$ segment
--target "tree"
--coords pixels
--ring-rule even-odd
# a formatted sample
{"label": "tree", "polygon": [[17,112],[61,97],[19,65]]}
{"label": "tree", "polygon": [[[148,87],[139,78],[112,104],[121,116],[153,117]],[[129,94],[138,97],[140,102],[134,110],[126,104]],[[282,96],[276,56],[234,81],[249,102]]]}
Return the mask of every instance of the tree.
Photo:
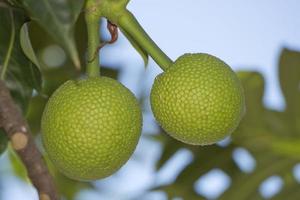
{"label": "tree", "polygon": [[[0,99],[0,124],[2,128],[0,135],[0,148],[2,152],[9,148],[11,162],[17,174],[24,179],[29,178],[38,191],[40,199],[57,199],[61,197],[72,200],[78,191],[83,188],[94,188],[91,183],[71,180],[59,172],[52,164],[47,156],[38,149],[34,138],[38,138],[40,134],[40,120],[46,103],[53,92],[66,80],[75,79],[83,75],[86,70],[90,71],[96,68],[86,68],[85,62],[98,66],[97,52],[105,43],[113,43],[117,38],[117,26],[112,22],[108,22],[108,28],[112,37],[111,41],[100,43],[98,33],[98,15],[96,22],[85,20],[85,15],[93,8],[86,6],[84,0],[74,1],[69,0],[61,1],[4,0],[0,2],[0,62],[1,66]],[[166,192],[169,198],[181,197],[185,199],[206,199],[194,191],[194,185],[198,178],[215,168],[220,169],[231,177],[232,182],[229,188],[221,195],[219,199],[262,199],[257,188],[262,181],[273,175],[280,175],[284,181],[284,188],[272,199],[298,199],[299,193],[299,184],[292,175],[292,169],[299,161],[300,143],[299,139],[300,101],[299,83],[300,79],[300,52],[287,49],[283,49],[279,61],[279,73],[280,85],[285,98],[286,108],[282,111],[276,111],[268,108],[263,104],[262,99],[264,92],[264,78],[259,72],[245,71],[238,73],[245,91],[247,113],[238,128],[233,134],[231,142],[225,146],[215,145],[200,147],[183,144],[171,138],[161,129],[161,134],[148,138],[163,144],[163,152],[156,166],[157,172],[180,149],[184,148],[192,152],[194,160],[186,166],[173,183],[166,185],[153,186],[149,191],[158,190]],[[68,59],[63,68],[51,68],[48,63],[44,63],[36,51],[54,42],[61,46],[67,54]],[[155,52],[149,48],[150,44],[140,39],[139,32],[129,32],[140,28],[124,26],[120,29],[127,37],[146,62]],[[232,153],[238,148],[243,148],[248,150],[256,160],[257,166],[252,172],[243,172],[233,160]],[[101,73],[116,79],[119,72],[102,66]],[[169,62],[165,56],[154,57],[156,61],[162,65]],[[114,20],[115,14],[102,14]],[[117,6],[129,1],[115,1]],[[84,55],[88,46],[88,58]],[[11,148],[6,144],[11,140]],[[15,151],[19,157],[14,156]],[[88,1],[93,3],[98,1]]]}

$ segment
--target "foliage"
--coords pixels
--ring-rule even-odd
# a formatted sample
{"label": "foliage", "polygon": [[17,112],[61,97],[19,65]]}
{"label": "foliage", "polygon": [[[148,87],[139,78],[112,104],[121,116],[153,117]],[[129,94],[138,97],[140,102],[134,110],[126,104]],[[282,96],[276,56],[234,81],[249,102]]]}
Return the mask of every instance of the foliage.
{"label": "foliage", "polygon": [[[22,11],[18,10],[10,11],[6,9],[0,8],[0,24],[1,30],[0,45],[0,63],[3,63],[8,49],[10,44],[11,37],[13,37],[13,44],[11,56],[6,74],[7,78],[6,79],[7,84],[11,91],[12,95],[24,111],[25,111],[30,99],[33,89],[40,90],[41,84],[41,78],[40,73],[35,65],[29,60],[26,57],[23,53],[20,44],[20,37],[19,33],[22,26],[26,21],[26,17]],[[12,34],[13,30],[14,30],[16,34]]]}
{"label": "foliage", "polygon": [[[193,153],[193,161],[182,170],[174,182],[168,185],[153,186],[150,190],[161,190],[167,193],[169,198],[181,197],[190,200],[206,199],[195,191],[194,185],[197,180],[212,169],[218,168],[224,171],[231,179],[231,186],[221,195],[219,199],[230,200],[262,199],[258,191],[258,186],[267,178],[273,175],[280,175],[284,181],[284,187],[273,199],[282,199],[297,200],[300,195],[299,184],[292,175],[292,168],[299,162],[300,146],[300,93],[299,89],[300,73],[300,52],[284,49],[279,59],[279,79],[286,106],[284,110],[280,111],[270,109],[263,104],[263,99],[265,83],[262,75],[257,72],[240,72],[239,75],[243,83],[246,95],[247,113],[239,127],[233,135],[230,143],[225,146],[215,145],[202,147],[185,145],[170,138],[163,133],[151,138],[163,144],[163,151],[156,165],[158,171],[181,149],[187,149]],[[75,70],[81,63],[85,63],[86,37],[85,24],[81,12],[84,1],[60,0],[45,1],[19,0],[10,0],[0,5],[0,73],[3,69],[3,64],[12,40],[12,49],[5,80],[15,101],[23,111],[35,136],[39,142],[41,114],[48,98],[57,87],[67,80],[82,76],[85,69],[83,64],[81,70]],[[62,196],[70,200],[82,189],[93,188],[92,184],[70,180],[57,171],[51,163],[47,162],[51,172]],[[240,169],[234,160],[232,154],[238,148],[246,148],[256,160],[256,168],[251,172],[245,172]],[[52,68],[45,63],[44,56],[45,49],[54,44],[62,47],[68,56],[61,66]],[[14,154],[10,153],[10,160],[17,175],[24,179],[24,168],[19,160]],[[129,37],[132,43],[147,62],[148,55],[135,39]],[[116,79],[119,71],[103,68],[101,73]],[[6,148],[7,139],[0,129],[0,153]],[[123,34],[130,34],[123,30]]]}
{"label": "foliage", "polygon": [[0,156],[1,154],[1,153],[5,151],[7,147],[8,139],[6,135],[5,136],[4,131],[1,127],[0,132]]}
{"label": "foliage", "polygon": [[[300,134],[299,121],[300,117],[299,106],[300,56],[300,52],[284,49],[279,60],[279,70],[280,84],[285,98],[286,108],[282,111],[277,111],[267,108],[263,103],[263,99],[265,83],[263,76],[257,72],[252,72],[244,71],[238,73],[244,87],[246,98],[246,107],[247,113],[238,128],[232,136],[232,140],[229,145],[223,146],[217,145],[200,147],[194,146],[187,146],[170,138],[165,134],[156,138],[163,144],[164,148],[163,152],[157,164],[157,170],[160,170],[173,155],[180,149],[189,149],[193,154],[193,161],[184,168],[173,183],[155,187],[151,190],[161,190],[166,192],[169,198],[180,197],[191,200],[196,199],[206,199],[195,192],[194,185],[197,180],[211,170],[217,168],[223,170],[231,179],[231,186],[218,198],[223,200],[240,199],[246,200],[257,199],[264,199],[260,196],[258,188],[264,180],[273,175],[278,175],[284,180],[284,187],[273,199],[286,199],[287,195],[289,200],[297,200],[300,194],[300,190],[295,190],[300,185],[292,175],[293,168],[300,160],[299,156],[300,148]],[[245,172],[240,169],[233,158],[233,152],[238,148],[246,148],[256,160],[256,168],[251,172]]]}
{"label": "foliage", "polygon": [[[67,80],[82,76],[85,69],[83,65],[81,72],[75,69],[73,59],[69,57],[64,61],[63,66],[51,68],[44,62],[43,55],[45,49],[52,45],[62,45],[67,52],[69,50],[65,46],[63,36],[57,36],[60,33],[54,32],[55,38],[51,36],[52,27],[61,28],[55,24],[51,24],[57,22],[49,20],[44,27],[34,20],[30,21],[26,13],[34,16],[35,9],[42,9],[39,7],[34,7],[32,11],[25,11],[19,7],[5,8],[0,8],[0,64],[2,65],[6,55],[11,35],[12,24],[14,24],[15,34],[14,44],[5,80],[16,102],[21,107],[33,133],[39,139],[40,129],[40,119],[46,103],[49,97],[55,89]],[[74,199],[76,193],[82,189],[94,188],[91,183],[80,182],[71,180],[60,173],[45,157],[51,173],[55,177],[55,181],[60,193],[65,199],[70,200]],[[78,52],[78,58],[83,64],[86,47],[86,33],[85,24],[82,16],[79,16],[78,20],[73,19],[73,23],[77,23],[71,28],[76,30],[74,37],[76,39],[68,41],[74,46]],[[28,182],[25,169],[19,158],[9,149],[9,158],[16,175]],[[63,13],[71,15],[71,9],[67,5],[59,9],[51,8],[52,11],[56,16]],[[116,79],[118,75],[119,71],[103,67],[102,74]],[[4,151],[7,141],[7,137],[0,130],[0,152]],[[66,34],[65,30],[59,30],[62,34]],[[80,12],[80,8],[76,10],[77,16]],[[13,15],[13,20],[10,16],[10,9]],[[37,11],[41,13],[46,13],[44,12]]]}

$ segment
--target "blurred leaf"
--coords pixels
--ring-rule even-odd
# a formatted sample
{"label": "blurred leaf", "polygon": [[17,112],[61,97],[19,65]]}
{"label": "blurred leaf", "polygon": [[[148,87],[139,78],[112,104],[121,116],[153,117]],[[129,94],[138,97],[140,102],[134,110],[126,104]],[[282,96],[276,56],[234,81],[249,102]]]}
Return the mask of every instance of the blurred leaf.
{"label": "blurred leaf", "polygon": [[234,132],[232,135],[233,140],[235,143],[253,146],[254,145],[259,145],[261,144],[254,141],[258,140],[262,140],[262,138],[266,133],[266,129],[267,127],[265,121],[266,111],[263,104],[264,85],[265,85],[264,79],[262,75],[258,72],[253,72],[241,71],[236,73],[240,79],[244,89],[245,97],[246,109],[246,113],[240,123],[238,128]]}
{"label": "blurred leaf", "polygon": [[0,157],[2,153],[6,150],[8,142],[8,139],[3,129],[1,127],[0,130]]}
{"label": "blurred leaf", "polygon": [[291,128],[289,132],[300,132],[300,76],[300,52],[292,51],[293,50],[284,49],[281,54],[279,62],[279,71],[280,85],[285,98],[287,115],[290,121]]}
{"label": "blurred leaf", "polygon": [[[62,199],[69,200],[74,200],[76,195],[80,190],[85,189],[94,189],[93,185],[91,183],[72,180],[61,174],[49,160],[47,156],[48,155],[44,155],[44,159],[46,162],[49,170],[51,174],[54,178],[54,181],[56,185],[60,195],[61,195]],[[12,168],[15,175],[24,181],[29,183],[30,181],[27,175],[27,172],[25,167],[20,159],[12,149],[10,146],[9,151],[9,157]]]}
{"label": "blurred leaf", "polygon": [[300,98],[300,92],[299,88],[300,76],[300,52],[293,51],[286,49],[284,49],[280,57],[279,66],[279,75],[281,87],[286,100],[287,108],[290,112],[293,111],[295,112],[293,113],[297,113],[297,111],[300,111],[300,104],[299,106]]}
{"label": "blurred leaf", "polygon": [[284,183],[284,187],[280,193],[273,198],[271,199],[274,200],[278,200],[287,199],[287,196],[289,200],[298,200],[300,195],[299,184],[299,182],[298,184],[295,178],[294,178],[292,173],[285,173],[283,179]]}
{"label": "blurred leaf", "polygon": [[106,76],[114,79],[118,79],[118,76],[120,72],[118,71],[120,70],[110,68],[105,66],[101,66],[101,72],[103,76]]}
{"label": "blurred leaf", "polygon": [[44,73],[45,80],[44,82],[43,93],[47,94],[49,96],[61,85],[68,80],[72,79],[76,79],[78,77],[78,73],[75,71],[69,69],[69,68],[63,67],[65,68],[57,68],[45,70]]}
{"label": "blurred leaf", "polygon": [[[62,84],[66,81],[72,79],[76,79],[85,75],[85,65],[82,65],[82,71],[74,70],[74,66],[72,62],[68,59],[64,62],[62,66],[52,68],[48,66],[44,63],[43,56],[43,52],[47,47],[57,44],[38,24],[34,22],[29,22],[29,35],[32,42],[33,49],[37,54],[37,58],[40,64],[41,64],[42,72],[44,76],[43,93],[49,96]],[[80,14],[76,22],[75,27],[75,31],[76,45],[78,48],[80,59],[82,63],[86,62],[85,57],[87,46],[87,37],[86,26],[83,14]],[[102,75],[111,77],[115,79],[118,77],[119,72],[118,70],[109,68],[105,66],[101,66],[101,73]]]}
{"label": "blurred leaf", "polygon": [[31,19],[35,21],[42,27],[67,51],[76,67],[80,68],[80,62],[79,57],[74,38],[74,25],[81,11],[82,7],[84,3],[84,0],[79,0],[75,1],[71,0],[58,0],[44,1],[26,0],[22,0],[21,2],[23,6],[27,11],[31,17]]}
{"label": "blurred leaf", "polygon": [[164,150],[161,156],[159,161],[156,164],[156,168],[157,170],[161,169],[166,162],[181,148],[181,145],[176,143],[175,144],[170,142],[166,142],[164,145]]}
{"label": "blurred leaf", "polygon": [[[259,134],[265,131],[265,125],[264,121],[265,117],[265,111],[263,103],[263,97],[265,84],[264,77],[258,72],[253,72],[241,71],[237,73],[239,78],[240,78],[242,85],[244,89],[246,108],[246,113],[242,119],[239,126],[233,134],[232,138],[233,137],[235,141],[239,141],[240,138],[242,142],[243,141],[248,141],[247,139],[253,138],[253,134]],[[245,139],[246,135],[250,138]],[[240,134],[241,131],[244,134]]]}
{"label": "blurred leaf", "polygon": [[290,157],[291,156],[296,158],[294,159],[299,159],[300,157],[300,140],[294,139],[288,139],[276,138],[278,139],[274,139],[271,144],[274,152],[277,152],[280,156],[280,154],[285,155]]}
{"label": "blurred leaf", "polygon": [[[300,138],[295,138],[295,135],[289,133],[290,129],[291,117],[295,117],[300,112],[290,111],[294,116],[285,111],[275,111],[265,107],[263,103],[264,87],[264,78],[259,72],[237,72],[245,90],[246,104],[246,114],[235,132],[232,136],[232,142],[223,147],[216,145],[199,147],[186,145],[172,139],[164,134],[156,136],[163,145],[163,150],[161,155],[156,164],[158,171],[174,156],[179,149],[188,149],[193,153],[194,159],[180,172],[175,181],[167,185],[159,185],[155,186],[150,190],[161,190],[167,193],[169,198],[180,197],[183,199],[206,199],[195,191],[194,185],[201,177],[213,169],[217,169],[221,170],[230,177],[231,182],[227,190],[217,199],[228,200],[257,200],[264,199],[259,192],[259,187],[262,182],[271,176],[278,175],[282,177],[285,183],[282,190],[271,199],[288,199],[295,200],[299,199],[299,191],[300,185],[293,176],[293,168],[300,160],[300,150],[299,145]],[[281,70],[283,70],[283,62],[285,65],[283,75],[280,75],[286,98],[292,108],[290,109],[298,109],[300,104],[295,95],[299,95],[299,71],[294,71],[297,65],[299,70],[300,65],[299,54],[288,50],[285,50],[281,59]],[[237,148],[242,148],[250,153],[255,160],[256,164],[253,171],[246,172],[240,169],[233,158],[234,152]],[[298,135],[300,131],[293,129]],[[291,74],[290,80],[283,80],[283,78],[288,79]]]}
{"label": "blurred leaf", "polygon": [[44,96],[37,95],[37,96],[32,97],[29,104],[27,113],[26,114],[26,119],[30,127],[31,131],[34,135],[38,134],[40,131],[40,126],[42,114],[45,106],[47,102],[48,98]]}
{"label": "blurred leaf", "polygon": [[254,119],[254,118],[261,115],[264,111],[263,100],[264,91],[264,87],[265,83],[264,78],[259,72],[255,72],[239,71],[237,74],[241,81],[244,89],[246,106],[246,114],[244,117],[248,120],[254,120],[251,122],[258,121]]}
{"label": "blurred leaf", "polygon": [[27,171],[24,165],[13,149],[9,146],[8,151],[9,155],[8,153],[9,158],[14,174],[24,181],[27,182],[29,182],[29,179],[27,175]]}
{"label": "blurred leaf", "polygon": [[26,20],[26,18],[23,13],[19,10],[13,10],[13,19],[10,14],[9,9],[0,8],[0,63],[2,64],[6,55],[11,35],[12,26],[14,26],[16,34],[14,39],[14,43],[12,53],[9,61],[8,68],[6,72],[6,78],[5,80],[8,87],[9,88],[14,99],[23,110],[25,111],[32,93],[33,89],[40,90],[41,86],[41,76],[39,71],[34,64],[27,59],[22,50],[20,46],[20,42],[19,33],[22,26]]}
{"label": "blurred leaf", "polygon": [[149,57],[148,53],[138,44],[134,38],[129,35],[126,31],[122,30],[121,30],[122,32],[129,41],[131,44],[140,55],[142,58],[144,62],[145,68],[148,64],[148,61]]}
{"label": "blurred leaf", "polygon": [[40,69],[41,69],[39,62],[37,59],[37,58],[34,51],[29,37],[28,28],[28,23],[26,23],[21,27],[20,34],[20,41],[21,47],[24,53],[27,57],[29,59]]}
{"label": "blurred leaf", "polygon": [[66,200],[74,200],[77,193],[83,189],[94,189],[94,187],[92,184],[92,183],[87,182],[83,182],[70,179],[59,172],[59,170],[52,164],[47,155],[44,156],[44,157],[46,161],[48,168],[50,172],[54,177],[54,180],[57,187],[59,191],[59,194]]}
{"label": "blurred leaf", "polygon": [[21,6],[19,2],[17,1],[19,0],[4,0],[4,3],[7,5],[14,7],[20,7]]}
{"label": "blurred leaf", "polygon": [[[273,175],[275,175],[283,171],[286,171],[291,170],[292,167],[295,163],[295,161],[283,158],[284,159],[276,159],[276,157],[272,158],[271,160],[269,156],[269,159],[267,159],[260,164],[262,165],[257,166],[255,171],[253,173],[247,174],[241,174],[235,177],[237,178],[233,180],[232,181],[231,187],[219,198],[222,200],[240,199],[247,200],[247,199],[252,200],[254,195],[255,196],[260,196],[261,199],[264,199],[259,195],[258,190],[259,192],[258,188],[263,181],[267,178]],[[264,154],[260,154],[263,155],[264,157]]]}
{"label": "blurred leaf", "polygon": [[162,129],[160,129],[160,134],[152,136],[151,135],[151,139],[153,139],[159,142],[163,145],[164,149],[164,150],[161,155],[159,160],[157,161],[156,166],[156,170],[160,170],[163,166],[175,153],[181,149],[187,148],[192,151],[196,151],[199,147],[198,146],[194,146],[188,145],[173,139]]}

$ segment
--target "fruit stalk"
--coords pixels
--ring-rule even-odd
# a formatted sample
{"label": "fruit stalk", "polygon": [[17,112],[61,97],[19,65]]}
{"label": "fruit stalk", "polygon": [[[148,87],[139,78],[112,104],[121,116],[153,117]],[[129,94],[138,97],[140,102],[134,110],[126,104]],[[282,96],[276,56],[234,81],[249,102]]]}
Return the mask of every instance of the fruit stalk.
{"label": "fruit stalk", "polygon": [[[100,75],[99,55],[98,51],[98,47],[100,43],[100,31],[99,33],[100,24],[99,20],[101,15],[98,12],[96,16],[91,8],[86,10],[89,10],[85,12],[85,18],[87,26],[88,41],[87,62],[87,73],[89,77],[96,77]],[[87,2],[86,8],[90,8],[91,3],[89,3],[94,1],[87,1]]]}
{"label": "fruit stalk", "polygon": [[125,11],[121,13],[123,14],[118,18],[117,25],[124,31],[129,35],[136,40],[136,41],[154,60],[160,67],[162,70],[166,70],[173,62],[158,46],[150,37],[142,27],[131,12],[125,9]]}
{"label": "fruit stalk", "polygon": [[58,200],[58,196],[51,176],[42,157],[42,156],[35,144],[34,139],[31,134],[28,126],[16,104],[14,103],[9,91],[6,86],[4,81],[0,80],[0,125],[4,130],[11,142],[11,146],[16,152],[22,161],[27,170],[30,180],[37,190],[39,195],[39,199]]}

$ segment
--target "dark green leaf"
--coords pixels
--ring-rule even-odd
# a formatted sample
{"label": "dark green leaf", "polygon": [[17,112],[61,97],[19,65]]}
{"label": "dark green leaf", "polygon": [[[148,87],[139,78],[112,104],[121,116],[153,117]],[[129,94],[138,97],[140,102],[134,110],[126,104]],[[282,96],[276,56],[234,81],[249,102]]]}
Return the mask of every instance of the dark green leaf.
{"label": "dark green leaf", "polygon": [[3,129],[1,127],[0,130],[0,157],[1,155],[4,151],[5,151],[7,147],[8,139]]}
{"label": "dark green leaf", "polygon": [[20,7],[21,6],[20,2],[17,1],[19,0],[4,0],[5,3],[10,6],[16,7]]}
{"label": "dark green leaf", "polygon": [[35,21],[42,27],[67,51],[76,67],[80,67],[80,61],[74,38],[74,26],[77,19],[81,11],[82,7],[84,3],[84,0],[79,0],[75,1],[71,0],[53,0],[49,1],[45,0],[38,1],[32,0],[21,0],[23,6],[27,11],[31,17],[31,19]]}
{"label": "dark green leaf", "polygon": [[29,59],[40,69],[41,69],[39,61],[38,61],[35,53],[32,46],[29,35],[28,30],[28,23],[24,23],[20,31],[20,41],[21,47],[24,53],[27,57]]}
{"label": "dark green leaf", "polygon": [[[41,66],[44,80],[43,85],[43,93],[49,96],[62,84],[66,81],[72,79],[76,79],[84,75],[85,66],[82,67],[82,71],[75,70],[72,62],[67,57],[62,66],[54,67],[48,67],[44,61],[43,54],[44,50],[49,47],[57,44],[50,35],[35,22],[29,22],[29,34],[32,44],[34,51],[36,52],[37,58]],[[76,41],[76,45],[78,48],[79,53],[81,62],[85,62],[85,54],[87,47],[87,39],[86,26],[83,14],[81,14],[76,22],[76,29],[75,33]],[[103,66],[101,68],[101,73],[102,75],[111,77],[116,79],[118,77],[119,71],[115,69],[111,69]]]}
{"label": "dark green leaf", "polygon": [[12,18],[8,9],[0,8],[0,62],[2,65],[7,54],[11,36],[12,30],[12,26],[14,26],[15,32],[15,36],[13,40],[13,47],[11,55],[9,60],[8,67],[6,73],[6,83],[9,88],[14,99],[20,106],[25,111],[34,88],[38,91],[41,89],[41,76],[39,71],[33,63],[27,59],[22,50],[20,44],[19,32],[26,19],[22,11],[13,10]]}
{"label": "dark green leaf", "polygon": [[39,133],[40,133],[41,118],[42,116],[43,111],[48,99],[47,97],[39,95],[35,96],[30,100],[30,101],[26,115],[26,119],[30,127],[32,133],[35,135]]}

